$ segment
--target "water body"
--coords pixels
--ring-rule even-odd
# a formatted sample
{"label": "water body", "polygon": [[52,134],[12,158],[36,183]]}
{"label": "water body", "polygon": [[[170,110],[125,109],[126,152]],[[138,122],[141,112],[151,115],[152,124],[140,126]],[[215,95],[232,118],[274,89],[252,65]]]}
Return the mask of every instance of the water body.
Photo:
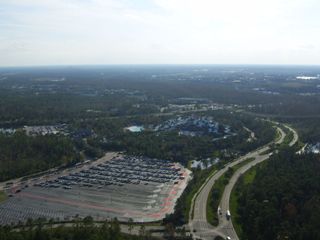
{"label": "water body", "polygon": [[125,129],[131,132],[140,132],[144,131],[144,127],[142,126],[132,126],[128,127]]}

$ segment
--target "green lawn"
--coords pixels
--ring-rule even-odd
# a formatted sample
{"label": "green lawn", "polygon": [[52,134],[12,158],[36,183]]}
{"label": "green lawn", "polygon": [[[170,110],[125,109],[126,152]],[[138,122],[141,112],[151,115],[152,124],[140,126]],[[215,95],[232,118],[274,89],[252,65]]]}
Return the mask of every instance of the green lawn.
{"label": "green lawn", "polygon": [[237,209],[238,207],[238,195],[235,190],[233,190],[230,197],[230,210],[232,217],[232,222],[236,232],[239,237],[242,236],[242,229],[240,224],[239,223],[239,217]]}
{"label": "green lawn", "polygon": [[6,200],[7,199],[7,195],[2,191],[0,191],[0,202],[2,202]]}
{"label": "green lawn", "polygon": [[274,140],[275,141],[276,141],[280,140],[281,136],[281,134],[279,130],[277,128],[276,133]]}
{"label": "green lawn", "polygon": [[252,183],[256,175],[256,167],[253,167],[245,173],[243,177],[244,177],[244,184],[247,185]]}
{"label": "green lawn", "polygon": [[294,136],[293,132],[289,131],[285,137],[283,143],[281,144],[282,146],[287,145],[292,141]]}
{"label": "green lawn", "polygon": [[207,219],[209,223],[215,226],[217,226],[219,222],[218,221],[217,210],[219,203],[220,203],[223,192],[226,185],[229,181],[229,177],[228,179],[225,175],[227,174],[224,174],[216,181],[208,197],[207,202],[207,207],[206,205],[207,213]]}

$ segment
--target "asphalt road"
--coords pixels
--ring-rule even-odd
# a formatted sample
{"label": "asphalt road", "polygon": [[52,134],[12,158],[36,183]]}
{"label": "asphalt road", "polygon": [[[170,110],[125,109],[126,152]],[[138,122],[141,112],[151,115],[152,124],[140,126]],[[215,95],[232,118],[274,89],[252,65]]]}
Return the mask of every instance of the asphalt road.
{"label": "asphalt road", "polygon": [[[255,165],[264,161],[269,158],[269,154],[262,154],[270,149],[269,144],[265,146],[247,154],[247,155],[241,157],[235,161],[226,165],[224,168],[214,174],[204,185],[200,190],[196,198],[194,199],[193,203],[194,215],[192,220],[191,213],[189,217],[189,227],[195,239],[201,238],[202,239],[213,239],[217,236],[221,236],[225,238],[228,236],[232,239],[239,239],[235,231],[231,220],[227,220],[226,215],[227,210],[229,210],[229,204],[231,192],[234,186],[241,175]],[[224,191],[221,201],[220,205],[222,214],[219,217],[219,225],[215,227],[211,225],[207,222],[206,214],[206,210],[207,200],[210,192],[216,180],[220,177],[226,172],[229,167],[232,167],[244,161],[249,158],[254,158],[254,160],[243,166],[236,171],[230,180]],[[291,127],[285,126],[289,129],[294,132],[294,137],[288,146],[292,146],[298,141],[298,135]],[[282,143],[286,135],[281,128],[277,127],[278,130],[282,136],[274,143],[278,144]],[[191,211],[192,213],[192,206]]]}
{"label": "asphalt road", "polygon": [[286,128],[290,130],[293,134],[293,138],[289,144],[290,148],[291,147],[296,144],[296,143],[298,140],[298,135],[296,131],[294,129],[287,125],[284,125]]}

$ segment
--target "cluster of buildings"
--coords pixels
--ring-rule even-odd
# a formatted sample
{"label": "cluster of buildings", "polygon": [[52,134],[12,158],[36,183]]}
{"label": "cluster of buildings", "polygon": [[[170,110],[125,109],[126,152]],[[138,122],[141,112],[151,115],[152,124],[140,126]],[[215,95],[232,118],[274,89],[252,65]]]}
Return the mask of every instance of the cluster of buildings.
{"label": "cluster of buildings", "polygon": [[195,169],[200,168],[202,170],[209,168],[214,165],[218,163],[221,160],[218,158],[213,158],[215,159],[208,158],[207,159],[197,160],[193,160],[191,163],[191,168]]}
{"label": "cluster of buildings", "polygon": [[25,126],[21,129],[21,128],[16,129],[10,128],[0,128],[0,134],[10,135],[14,134],[17,130],[21,130],[25,132],[27,136],[38,136],[55,135],[59,134],[69,136],[76,139],[79,138],[85,138],[90,137],[95,135],[94,131],[90,129],[83,129],[71,130],[69,126],[66,124],[57,124],[57,125]]}
{"label": "cluster of buildings", "polygon": [[83,129],[71,130],[67,124],[60,124],[56,125],[52,125],[34,126],[24,126],[24,128],[23,129],[28,136],[38,136],[55,135],[59,134],[72,137],[74,139],[79,139],[91,137],[95,135],[94,131],[90,129]]}
{"label": "cluster of buildings", "polygon": [[304,75],[300,76],[297,76],[296,79],[301,80],[315,80],[319,79],[320,75],[319,74],[316,76],[302,76]]}
{"label": "cluster of buildings", "polygon": [[16,132],[16,129],[8,128],[9,129],[4,128],[0,128],[0,134],[8,135],[12,135],[13,134]]}
{"label": "cluster of buildings", "polygon": [[227,108],[225,105],[214,103],[192,103],[188,104],[168,104],[168,106],[160,108],[160,112],[167,112],[174,111],[179,112],[190,111],[203,110],[201,111],[216,110],[221,110]]}
{"label": "cluster of buildings", "polygon": [[223,125],[213,120],[213,118],[205,116],[201,117],[194,116],[182,117],[181,116],[174,119],[168,120],[161,124],[154,127],[153,131],[169,131],[178,130],[180,135],[192,136],[215,135],[222,135],[231,133],[231,127]]}
{"label": "cluster of buildings", "polygon": [[320,152],[320,142],[317,143],[312,145],[308,145],[307,148],[307,152],[316,153],[314,154],[319,154]]}
{"label": "cluster of buildings", "polygon": [[157,132],[178,131],[179,136],[180,135],[192,137],[210,135],[208,136],[223,137],[231,134],[231,127],[226,125],[221,124],[213,120],[213,118],[205,116],[200,117],[196,116],[191,116],[183,117],[181,116],[176,118],[168,120],[156,126],[150,125],[146,127],[142,126],[137,126],[135,125],[124,128],[124,131],[133,132],[137,133],[138,132],[142,132],[147,129],[147,130]]}
{"label": "cluster of buildings", "polygon": [[280,95],[280,92],[269,90],[268,90],[264,88],[253,88],[254,91],[257,91],[264,94],[276,95]]}
{"label": "cluster of buildings", "polygon": [[320,142],[313,144],[305,144],[303,148],[297,152],[295,153],[299,154],[308,153],[320,154]]}
{"label": "cluster of buildings", "polygon": [[24,128],[23,129],[28,136],[34,136],[43,135],[41,136],[50,135],[54,135],[59,134],[68,135],[68,126],[65,124],[60,124],[58,125],[37,126],[24,126]]}

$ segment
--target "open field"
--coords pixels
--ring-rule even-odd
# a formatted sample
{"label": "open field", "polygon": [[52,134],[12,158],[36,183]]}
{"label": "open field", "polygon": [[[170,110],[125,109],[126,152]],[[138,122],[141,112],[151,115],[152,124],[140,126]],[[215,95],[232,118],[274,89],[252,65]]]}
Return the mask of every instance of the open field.
{"label": "open field", "polygon": [[106,154],[106,156],[94,162],[89,162],[58,173],[45,176],[12,186],[7,191],[10,196],[7,201],[0,204],[0,225],[23,222],[30,218],[36,219],[40,217],[51,218],[60,221],[71,220],[76,217],[92,216],[96,220],[102,220],[116,217],[124,222],[130,218],[137,222],[148,222],[160,220],[167,214],[173,212],[175,202],[186,186],[190,172],[179,165],[163,160],[152,159],[143,157],[131,157],[114,154]]}
{"label": "open field", "polygon": [[6,200],[7,198],[6,194],[2,191],[0,191],[0,203]]}

